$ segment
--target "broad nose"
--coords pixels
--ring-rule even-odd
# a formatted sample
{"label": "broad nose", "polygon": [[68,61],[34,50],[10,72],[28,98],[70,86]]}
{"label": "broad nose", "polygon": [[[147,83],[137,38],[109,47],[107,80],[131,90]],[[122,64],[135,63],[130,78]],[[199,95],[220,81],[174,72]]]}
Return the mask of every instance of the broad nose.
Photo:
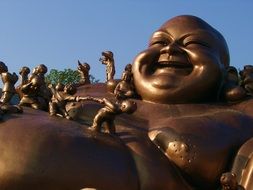
{"label": "broad nose", "polygon": [[161,54],[165,54],[166,53],[171,54],[182,53],[183,51],[176,42],[172,42],[162,48],[160,51]]}

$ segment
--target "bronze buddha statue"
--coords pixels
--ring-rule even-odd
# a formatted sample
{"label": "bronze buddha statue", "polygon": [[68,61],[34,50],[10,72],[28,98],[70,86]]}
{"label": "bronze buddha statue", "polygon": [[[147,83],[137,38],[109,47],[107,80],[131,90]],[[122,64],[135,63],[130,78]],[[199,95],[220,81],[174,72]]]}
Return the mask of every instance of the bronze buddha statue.
{"label": "bronze buddha statue", "polygon": [[[232,171],[234,160],[240,147],[253,136],[253,101],[250,96],[245,96],[244,88],[227,96],[223,95],[241,86],[234,81],[232,85],[227,85],[231,80],[227,79],[231,70],[229,64],[229,53],[225,39],[220,33],[200,18],[193,16],[184,15],[173,18],[165,23],[152,35],[148,48],[136,56],[133,62],[132,70],[135,87],[140,99],[135,100],[138,109],[131,115],[123,113],[114,119],[115,134],[100,133],[89,129],[97,112],[102,106],[92,101],[83,102],[67,109],[77,121],[71,121],[57,117],[50,117],[48,113],[30,108],[25,108],[22,115],[5,115],[0,128],[0,188],[6,190],[28,189],[58,190],[93,188],[99,190],[173,190],[178,189],[183,190],[200,189],[215,190],[221,187],[220,180],[223,173]],[[107,92],[106,84],[99,83],[80,86],[76,95],[111,99],[115,98],[113,94]],[[252,178],[251,174],[252,168],[247,168],[248,179]],[[238,178],[238,184],[248,189],[253,187],[242,184]],[[237,102],[232,102],[225,97],[231,97]]]}

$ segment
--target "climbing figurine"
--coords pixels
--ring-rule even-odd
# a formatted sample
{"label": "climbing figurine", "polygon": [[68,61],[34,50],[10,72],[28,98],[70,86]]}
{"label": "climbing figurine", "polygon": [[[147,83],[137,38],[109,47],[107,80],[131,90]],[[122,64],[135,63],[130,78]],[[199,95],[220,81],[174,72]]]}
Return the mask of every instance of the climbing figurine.
{"label": "climbing figurine", "polygon": [[89,100],[92,100],[101,104],[104,104],[104,107],[100,109],[99,110],[95,116],[93,122],[92,126],[89,128],[94,131],[101,132],[103,126],[105,130],[105,131],[111,134],[115,134],[116,132],[114,121],[116,116],[122,113],[126,113],[130,114],[134,112],[137,108],[136,102],[128,100],[118,101],[114,102],[109,100],[106,98],[101,99],[97,98],[93,98],[91,96]]}

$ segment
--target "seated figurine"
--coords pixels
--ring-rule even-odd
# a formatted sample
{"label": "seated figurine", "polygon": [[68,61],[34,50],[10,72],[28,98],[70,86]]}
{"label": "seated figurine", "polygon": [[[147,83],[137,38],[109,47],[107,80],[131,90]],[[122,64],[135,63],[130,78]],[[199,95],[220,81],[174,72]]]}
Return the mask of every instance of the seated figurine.
{"label": "seated figurine", "polygon": [[114,90],[114,93],[117,99],[124,99],[131,98],[135,97],[135,94],[134,87],[132,79],[133,79],[131,70],[131,66],[132,65],[128,64],[125,69],[125,70],[122,74],[121,80],[116,86]]}
{"label": "seated figurine", "polygon": [[242,85],[246,90],[248,94],[253,95],[253,66],[251,65],[245,65],[243,70],[241,72],[240,70],[240,75],[242,79]]}
{"label": "seated figurine", "polygon": [[[253,135],[253,100],[251,96],[236,98],[235,102],[229,103],[223,98],[227,91],[233,91],[237,83],[228,73],[230,67],[229,62],[229,52],[225,40],[219,32],[201,19],[193,16],[184,15],[173,18],[165,23],[152,35],[149,46],[134,58],[132,69],[135,87],[142,100],[135,100],[138,108],[132,115],[120,114],[114,121],[117,132],[114,136],[89,130],[95,116],[102,107],[98,104],[91,101],[86,101],[80,104],[80,110],[76,113],[80,122],[59,119],[39,110],[24,108],[24,113],[11,118],[2,123],[0,129],[0,149],[3,153],[0,157],[1,168],[0,184],[5,190],[28,189],[44,190],[49,189],[58,189],[62,190],[92,188],[102,190],[186,190],[201,189],[216,190],[221,187],[220,180],[223,173],[230,171],[238,151]],[[106,91],[106,84],[94,84],[86,88],[79,88],[77,96],[87,96],[110,99],[115,97]],[[252,165],[248,165],[246,178],[245,183],[252,178]],[[248,183],[247,190],[252,189],[253,185]],[[239,160],[239,165],[245,160],[245,156]],[[239,180],[237,185],[242,185]]]}
{"label": "seated figurine", "polygon": [[6,104],[10,102],[11,100],[11,99],[16,92],[15,87],[15,85],[16,81],[17,83],[18,77],[15,72],[12,74],[8,72],[8,67],[4,64],[6,63],[0,62],[0,73],[2,80],[4,87],[3,85],[2,93],[1,97],[0,102]]}
{"label": "seated figurine", "polygon": [[44,74],[45,75],[47,71],[47,67],[45,65],[41,64],[36,67],[33,71],[31,75],[28,80],[28,82],[23,85],[21,85],[20,90],[22,93],[21,99],[19,105],[31,107],[35,109],[48,110],[48,104],[51,97],[51,93],[46,85],[45,78]]}

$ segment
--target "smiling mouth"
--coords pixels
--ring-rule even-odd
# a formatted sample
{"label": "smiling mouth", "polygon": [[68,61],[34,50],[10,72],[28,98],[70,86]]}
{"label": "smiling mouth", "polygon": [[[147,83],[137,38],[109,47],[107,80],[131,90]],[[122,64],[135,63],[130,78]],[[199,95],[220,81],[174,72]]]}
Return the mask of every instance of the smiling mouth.
{"label": "smiling mouth", "polygon": [[189,75],[193,70],[193,65],[188,63],[179,62],[175,61],[163,61],[155,64],[155,67],[153,67],[153,71],[152,72],[155,76],[162,75],[174,74],[183,75]]}
{"label": "smiling mouth", "polygon": [[193,67],[191,64],[187,63],[183,63],[175,61],[161,61],[163,62],[158,62],[157,64],[157,68],[168,68],[183,69],[192,69]]}

